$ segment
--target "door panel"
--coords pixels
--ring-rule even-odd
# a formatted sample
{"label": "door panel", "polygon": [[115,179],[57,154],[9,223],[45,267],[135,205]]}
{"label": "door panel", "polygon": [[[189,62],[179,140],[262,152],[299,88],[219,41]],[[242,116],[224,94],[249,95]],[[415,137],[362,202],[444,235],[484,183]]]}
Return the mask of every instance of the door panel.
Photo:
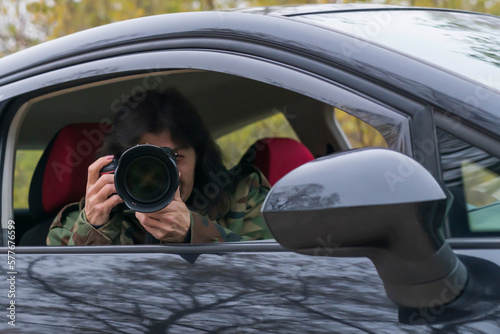
{"label": "door panel", "polygon": [[[438,324],[431,327],[417,325],[411,326],[398,323],[398,309],[385,295],[382,283],[370,261],[366,259],[313,257],[284,252],[270,253],[235,253],[223,255],[202,254],[193,265],[174,254],[154,254],[18,255],[15,282],[16,327],[27,333],[63,332],[68,333],[195,333],[206,332],[229,333],[391,333],[395,332],[416,333],[431,333],[444,326]],[[489,314],[470,322],[448,327],[453,332],[467,332],[475,328],[486,333],[492,325],[500,326],[500,310],[497,305]],[[4,291],[9,290],[4,279],[0,287]],[[0,329],[11,328],[5,321],[0,324]],[[6,294],[1,294],[2,302],[6,301]],[[3,262],[2,271],[8,272]]]}

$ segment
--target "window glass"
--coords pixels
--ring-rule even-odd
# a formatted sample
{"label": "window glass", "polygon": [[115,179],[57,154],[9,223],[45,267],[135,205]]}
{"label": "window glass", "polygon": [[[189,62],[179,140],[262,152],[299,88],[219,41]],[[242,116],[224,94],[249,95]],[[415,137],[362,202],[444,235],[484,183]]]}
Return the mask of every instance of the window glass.
{"label": "window glass", "polygon": [[[421,10],[402,11],[386,10],[384,11],[363,11],[304,15],[296,18],[300,20],[313,21],[318,24],[353,35],[358,38],[373,41],[387,47],[396,49],[401,52],[434,64],[453,72],[459,71],[460,74],[496,90],[500,90],[500,71],[498,54],[500,50],[498,35],[500,27],[500,21],[499,17],[470,13]],[[346,54],[359,54],[365,46],[361,40],[353,45],[342,45]]]}
{"label": "window glass", "polygon": [[15,209],[28,208],[28,197],[31,180],[36,166],[43,152],[42,150],[17,150],[16,155],[16,159],[14,181],[14,199],[13,204]]}
{"label": "window glass", "polygon": [[348,141],[352,148],[375,147],[381,147],[388,148],[387,143],[383,136],[372,126],[338,108],[334,108],[334,115],[335,119],[340,126]]}
{"label": "window glass", "polygon": [[467,159],[462,162],[461,169],[464,181],[464,189],[470,227],[472,232],[491,231],[500,231],[500,174],[498,170],[494,171],[490,170],[471,160]]}
{"label": "window glass", "polygon": [[296,134],[288,122],[285,116],[280,112],[266,118],[250,124],[228,134],[218,138],[216,141],[220,147],[223,154],[225,166],[230,168],[236,165],[247,150],[251,146],[258,140],[260,139],[272,137],[284,137],[299,140]]}
{"label": "window glass", "polygon": [[449,217],[450,229],[455,236],[463,236],[480,232],[489,233],[500,232],[500,159],[493,156],[439,129],[438,136],[444,181],[454,198]]}

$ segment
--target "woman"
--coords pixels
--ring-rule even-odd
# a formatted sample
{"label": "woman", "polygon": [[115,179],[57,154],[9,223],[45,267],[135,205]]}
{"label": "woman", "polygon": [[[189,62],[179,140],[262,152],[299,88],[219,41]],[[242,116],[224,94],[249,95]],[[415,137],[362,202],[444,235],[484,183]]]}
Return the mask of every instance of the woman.
{"label": "woman", "polygon": [[[118,113],[100,152],[101,157],[89,167],[86,194],[84,200],[63,208],[51,226],[47,240],[47,245],[100,245],[144,243],[146,231],[162,243],[205,243],[273,238],[259,211],[270,187],[264,176],[253,166],[243,165],[228,171],[223,165],[219,148],[211,138],[198,115],[190,104],[176,91],[170,90],[165,92],[148,91],[144,99],[125,104],[133,106],[133,110],[124,107]],[[113,174],[100,175],[100,170],[132,146],[145,143],[162,147],[169,147],[177,153],[177,163],[180,184],[171,203],[161,210],[150,213],[142,213],[129,210],[112,210],[124,202],[116,193]]]}

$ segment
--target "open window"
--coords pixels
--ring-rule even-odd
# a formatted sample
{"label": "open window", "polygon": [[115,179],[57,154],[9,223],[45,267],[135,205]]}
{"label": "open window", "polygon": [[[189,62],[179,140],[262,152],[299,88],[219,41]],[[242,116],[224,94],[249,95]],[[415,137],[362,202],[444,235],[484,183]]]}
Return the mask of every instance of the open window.
{"label": "open window", "polygon": [[[110,68],[107,59],[94,64],[97,69],[102,65],[102,71],[112,71],[105,75],[61,84],[37,94],[30,92],[29,98],[18,98],[17,109],[11,111],[16,114],[9,130],[8,145],[13,148],[11,162],[17,157],[16,163],[6,164],[4,170],[4,180],[16,172],[21,175],[14,179],[12,189],[18,198],[3,199],[2,207],[11,208],[1,213],[6,217],[13,218],[19,228],[18,241],[30,230],[42,228],[35,233],[42,244],[51,221],[60,209],[60,204],[50,212],[45,212],[42,218],[36,216],[31,208],[26,208],[26,201],[31,202],[28,186],[35,163],[44,159],[42,154],[62,130],[76,126],[92,124],[93,129],[80,129],[84,136],[84,142],[78,140],[75,147],[62,149],[71,150],[75,158],[94,159],[100,136],[87,136],[96,131],[102,131],[115,115],[117,110],[131,97],[137,101],[143,98],[146,90],[175,87],[194,105],[208,129],[223,149],[228,167],[235,164],[255,141],[267,138],[289,138],[302,144],[314,158],[355,147],[374,146],[384,146],[411,155],[411,148],[408,119],[401,114],[383,105],[328,82],[291,69],[243,57],[200,52],[196,57],[186,59],[187,52],[170,52],[168,60],[170,64],[146,71],[137,69],[130,74],[130,59],[138,56],[138,61],[131,66],[139,68],[145,59],[155,60],[160,64],[166,60],[156,53],[152,59],[146,54],[127,58],[128,63],[114,62],[115,68]],[[45,80],[52,84],[58,81],[53,73],[48,73]],[[79,64],[79,77],[89,74]],[[191,69],[182,69],[185,62],[190,62]],[[361,135],[366,137],[357,143],[355,137]],[[277,81],[268,81],[272,73]],[[60,72],[75,70],[70,67]],[[50,186],[51,190],[57,190],[57,186]],[[33,182],[41,182],[36,176]],[[86,182],[85,175],[80,179]],[[42,76],[32,80],[41,80]]]}

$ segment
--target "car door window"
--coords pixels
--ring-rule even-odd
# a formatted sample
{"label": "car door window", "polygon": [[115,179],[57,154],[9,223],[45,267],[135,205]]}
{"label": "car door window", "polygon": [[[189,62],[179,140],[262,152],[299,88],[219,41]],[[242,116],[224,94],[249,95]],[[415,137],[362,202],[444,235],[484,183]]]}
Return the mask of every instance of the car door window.
{"label": "car door window", "polygon": [[379,131],[369,124],[360,119],[353,116],[339,108],[334,108],[334,119],[339,124],[349,143],[352,148],[375,147],[382,147],[387,148],[388,146],[386,140]]}
{"label": "car door window", "polygon": [[[182,91],[200,113],[203,121],[214,138],[221,138],[242,127],[282,113],[293,129],[271,134],[297,139],[309,149],[313,157],[318,157],[341,150],[337,144],[337,138],[329,132],[333,108],[341,109],[379,131],[388,147],[412,155],[408,117],[393,108],[346,89],[330,80],[322,80],[303,72],[247,57],[204,51],[168,51],[168,57],[164,57],[165,51],[135,54],[113,60],[105,59],[92,62],[93,66],[102,77],[93,77],[77,82],[70,81],[76,77],[82,79],[91,74],[86,71],[88,64],[77,65],[28,79],[32,87],[47,87],[43,92],[26,94],[29,86],[16,83],[2,87],[5,97],[18,99],[10,111],[14,117],[8,132],[7,145],[12,148],[34,150],[44,149],[61,129],[71,124],[93,123],[99,126],[108,124],[126,100],[124,96],[132,97],[137,101],[141,99],[146,89],[152,86],[161,89],[173,86]],[[15,168],[14,159],[16,151],[12,149],[13,153],[5,165],[4,180],[8,190],[18,187],[21,191],[23,182],[17,180],[13,187],[8,185]],[[70,151],[79,158],[89,157],[88,146],[98,140],[99,136],[86,138]],[[6,221],[20,219],[12,204],[12,198],[3,198],[3,205],[8,209],[2,211]],[[40,220],[33,220],[30,215],[22,215],[29,221],[26,226],[33,226],[52,221],[54,216],[47,216]],[[144,69],[144,63],[157,63],[155,70]],[[142,67],[143,73],[131,75],[125,71],[140,71]],[[371,142],[362,142],[362,145],[373,146]],[[248,145],[254,140],[247,137]],[[275,78],[271,83],[269,77]]]}
{"label": "car door window", "polygon": [[500,159],[438,128],[437,132],[443,173],[443,180],[453,196],[453,203],[448,217],[452,236],[467,236],[500,234]]}

